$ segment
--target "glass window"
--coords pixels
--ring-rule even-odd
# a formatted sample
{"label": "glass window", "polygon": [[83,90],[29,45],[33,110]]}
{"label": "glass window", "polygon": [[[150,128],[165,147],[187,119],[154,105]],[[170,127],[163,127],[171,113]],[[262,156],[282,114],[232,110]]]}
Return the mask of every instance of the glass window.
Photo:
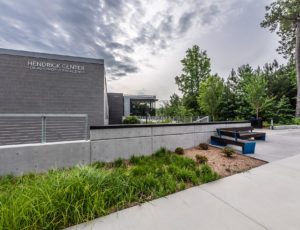
{"label": "glass window", "polygon": [[151,116],[155,116],[155,101],[149,100],[143,100],[131,99],[130,102],[130,115],[137,116],[146,116],[147,114]]}

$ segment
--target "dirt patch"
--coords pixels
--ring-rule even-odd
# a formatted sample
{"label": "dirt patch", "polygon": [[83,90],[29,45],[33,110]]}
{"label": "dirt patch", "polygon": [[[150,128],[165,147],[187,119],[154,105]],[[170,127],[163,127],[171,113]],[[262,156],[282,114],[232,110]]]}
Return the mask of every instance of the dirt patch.
{"label": "dirt patch", "polygon": [[215,147],[209,146],[209,150],[202,150],[199,148],[193,148],[185,149],[184,152],[184,156],[192,158],[196,161],[196,154],[203,155],[207,157],[208,159],[208,165],[210,165],[213,169],[213,170],[219,174],[223,177],[229,176],[238,173],[266,164],[266,162],[240,154],[236,153],[231,156],[233,157],[226,157],[222,151],[221,149]]}

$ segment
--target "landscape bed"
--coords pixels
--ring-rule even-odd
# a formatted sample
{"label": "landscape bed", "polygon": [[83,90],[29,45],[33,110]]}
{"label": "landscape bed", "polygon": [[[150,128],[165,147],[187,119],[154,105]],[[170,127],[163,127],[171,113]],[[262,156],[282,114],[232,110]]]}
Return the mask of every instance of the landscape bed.
{"label": "landscape bed", "polygon": [[105,163],[97,162],[91,165],[79,166],[75,166],[70,169],[54,169],[42,174],[30,173],[24,176],[14,177],[11,175],[5,176],[0,179],[0,229],[61,229],[106,215],[115,211],[147,201],[168,195],[195,185],[215,180],[220,178],[219,174],[214,173],[208,165],[197,165],[194,160],[173,154],[163,148],[151,156],[133,157],[129,160],[125,161],[120,159],[112,163]]}
{"label": "landscape bed", "polygon": [[197,147],[185,149],[184,156],[189,157],[196,160],[196,155],[201,155],[206,156],[208,160],[207,164],[212,167],[212,169],[222,177],[230,176],[231,175],[249,170],[249,169],[257,167],[266,164],[267,162],[237,153],[233,153],[231,157],[227,157],[220,148],[209,146],[208,150],[203,150]]}
{"label": "landscape bed", "polygon": [[[54,169],[42,174],[30,173],[26,175],[17,177],[10,175],[0,178],[0,229],[61,229],[97,218],[128,207],[165,196],[190,187],[219,179],[220,175],[212,170],[211,166],[223,176],[228,176],[214,164],[221,161],[214,161],[209,158],[208,164],[199,164],[193,159],[197,151],[204,155],[219,152],[217,148],[209,147],[208,151],[197,148],[189,149],[184,151],[184,156],[172,153],[163,148],[150,156],[132,157],[128,160],[119,159],[111,163],[96,162],[91,165],[78,166],[68,169]],[[239,157],[235,155],[230,160],[238,159]],[[249,170],[249,167],[243,169]]]}

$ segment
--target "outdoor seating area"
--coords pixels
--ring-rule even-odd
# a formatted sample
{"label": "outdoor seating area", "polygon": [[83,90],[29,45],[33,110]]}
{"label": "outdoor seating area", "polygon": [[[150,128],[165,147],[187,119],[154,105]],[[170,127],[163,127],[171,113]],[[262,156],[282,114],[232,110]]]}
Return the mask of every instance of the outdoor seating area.
{"label": "outdoor seating area", "polygon": [[245,154],[254,154],[256,142],[253,140],[261,140],[265,141],[266,137],[266,133],[262,132],[253,132],[253,127],[249,126],[250,127],[241,127],[223,128],[217,129],[217,132],[218,136],[211,136],[211,144],[213,145],[222,146],[226,146],[227,144],[241,146],[242,148],[242,153]]}

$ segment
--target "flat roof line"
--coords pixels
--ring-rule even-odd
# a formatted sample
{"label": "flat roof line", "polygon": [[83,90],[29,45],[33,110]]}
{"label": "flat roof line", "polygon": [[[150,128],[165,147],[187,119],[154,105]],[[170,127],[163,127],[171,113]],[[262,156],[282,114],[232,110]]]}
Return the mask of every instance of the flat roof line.
{"label": "flat roof line", "polygon": [[129,97],[133,98],[137,97],[138,98],[156,98],[156,95],[134,95],[124,94],[125,97]]}
{"label": "flat roof line", "polygon": [[35,52],[25,51],[16,50],[0,48],[0,54],[17,56],[28,57],[37,58],[41,58],[48,59],[65,61],[80,62],[85,63],[100,64],[104,64],[104,59],[99,59],[80,57],[64,55],[52,54]]}

